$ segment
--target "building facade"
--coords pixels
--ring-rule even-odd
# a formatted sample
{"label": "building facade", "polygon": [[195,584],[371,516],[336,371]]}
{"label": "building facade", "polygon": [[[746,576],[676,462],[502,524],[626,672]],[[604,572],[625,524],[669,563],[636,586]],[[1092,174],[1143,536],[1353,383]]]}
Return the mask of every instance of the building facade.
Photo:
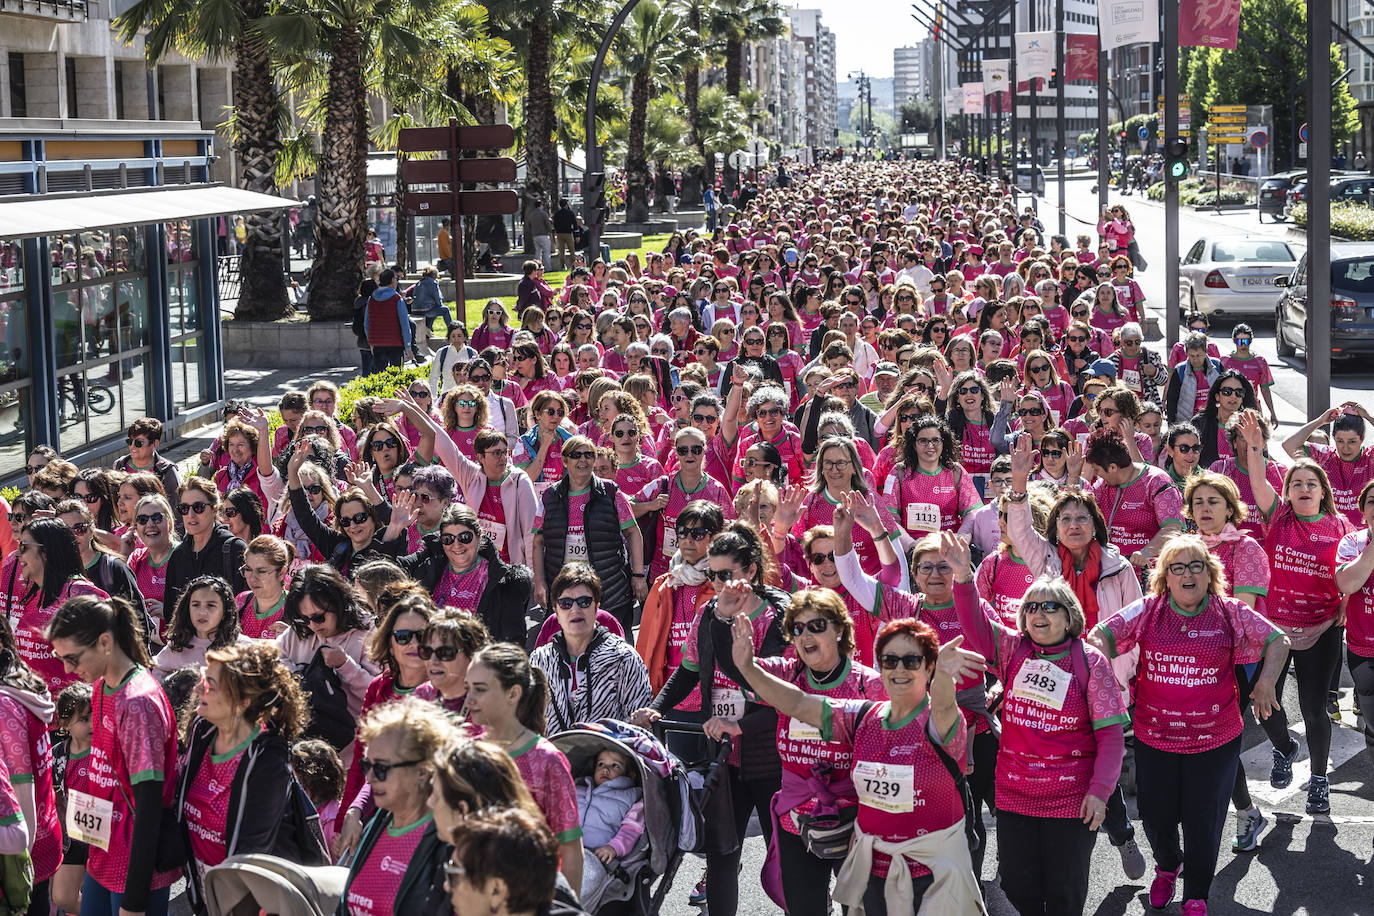
{"label": "building facade", "polygon": [[912,100],[923,101],[932,99],[933,56],[932,52],[933,40],[928,38],[912,46],[895,48],[893,64],[893,109],[899,113],[902,105]]}
{"label": "building facade", "polygon": [[833,148],[838,139],[836,52],[834,33],[822,23],[820,9],[787,9],[791,35],[793,96],[799,121],[798,130],[799,145],[811,148]]}

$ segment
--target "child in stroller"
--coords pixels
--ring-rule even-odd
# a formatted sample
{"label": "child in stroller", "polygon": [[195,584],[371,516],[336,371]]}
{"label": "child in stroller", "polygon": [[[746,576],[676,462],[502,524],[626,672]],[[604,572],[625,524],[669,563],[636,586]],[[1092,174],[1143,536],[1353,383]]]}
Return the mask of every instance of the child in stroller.
{"label": "child in stroller", "polygon": [[576,791],[583,832],[584,860],[581,899],[592,910],[591,901],[599,901],[613,874],[616,862],[631,853],[644,831],[644,806],[643,791],[639,784],[639,768],[631,756],[618,750],[607,748],[597,754],[592,773],[576,780]]}

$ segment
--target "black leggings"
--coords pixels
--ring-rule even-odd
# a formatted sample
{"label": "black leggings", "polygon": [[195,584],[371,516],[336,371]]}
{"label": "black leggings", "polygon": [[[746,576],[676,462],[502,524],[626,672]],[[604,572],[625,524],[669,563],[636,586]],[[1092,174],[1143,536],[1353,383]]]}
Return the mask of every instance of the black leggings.
{"label": "black leggings", "polygon": [[26,916],[49,916],[51,907],[50,892],[51,878],[33,885],[30,903]]}
{"label": "black leggings", "polygon": [[744,837],[751,812],[757,813],[766,843],[771,840],[772,829],[770,806],[772,797],[780,788],[781,774],[780,769],[765,778],[744,779],[738,766],[727,766],[726,771],[731,795],[736,832],[740,840],[740,847],[730,853],[713,853],[706,856],[707,866],[706,889],[708,910],[714,916],[736,916],[739,892],[738,875]]}
{"label": "black leggings", "polygon": [[783,889],[788,916],[827,916],[830,912],[830,878],[838,872],[844,860],[829,860],[818,858],[807,851],[801,837],[784,829],[778,832],[777,841]]}
{"label": "black leggings", "polygon": [[971,743],[974,768],[968,779],[974,814],[974,829],[979,841],[978,848],[971,853],[971,860],[975,874],[980,876],[984,859],[987,832],[984,820],[984,804],[990,810],[995,810],[995,784],[996,764],[999,747],[998,737],[990,731],[976,734]]}
{"label": "black leggings", "polygon": [[[1305,726],[1312,775],[1324,777],[1327,773],[1332,730],[1332,724],[1326,710],[1327,700],[1332,671],[1339,668],[1344,628],[1329,627],[1309,649],[1291,651],[1276,683],[1276,696],[1282,697],[1284,684],[1290,664],[1295,672],[1300,710]],[[1276,749],[1284,750],[1293,746],[1293,740],[1288,732],[1288,715],[1281,706],[1261,724]]]}
{"label": "black leggings", "polygon": [[[1243,719],[1246,718],[1253,686],[1259,675],[1260,666],[1256,664],[1253,676],[1247,673],[1245,666],[1236,665],[1234,670],[1238,689],[1238,705]],[[1248,811],[1253,805],[1253,800],[1249,792],[1246,772],[1243,763],[1238,759],[1236,777],[1232,794],[1232,803],[1237,811]]]}
{"label": "black leggings", "polygon": [[[885,894],[885,877],[870,876],[863,900],[865,916],[888,916]],[[913,916],[920,911],[924,896],[933,884],[933,875],[927,874],[917,878],[912,878],[913,892]]]}
{"label": "black leggings", "polygon": [[1362,726],[1367,748],[1374,757],[1374,658],[1361,656],[1347,649],[1347,663],[1354,682],[1355,701],[1362,717]]}
{"label": "black leggings", "polygon": [[[1199,753],[1186,754],[1157,750],[1139,740],[1135,741],[1137,794],[1140,817],[1158,869],[1172,871],[1183,865],[1183,900],[1206,899],[1215,873],[1222,833],[1242,739],[1238,737],[1224,745]],[[1181,847],[1179,835],[1180,825],[1183,835]]]}
{"label": "black leggings", "polygon": [[1021,916],[1072,916],[1083,913],[1088,889],[1089,869],[1097,832],[1089,829],[1079,818],[1034,817],[1000,810],[997,817],[999,869],[1002,890]]}

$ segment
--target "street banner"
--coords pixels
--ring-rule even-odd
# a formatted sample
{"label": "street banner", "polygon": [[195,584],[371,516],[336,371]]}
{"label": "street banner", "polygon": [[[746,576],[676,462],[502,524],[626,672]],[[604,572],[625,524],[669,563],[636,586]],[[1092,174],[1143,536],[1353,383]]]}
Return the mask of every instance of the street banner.
{"label": "street banner", "polygon": [[1179,11],[1179,45],[1235,49],[1237,45],[1241,5],[1241,0],[1180,0]]}
{"label": "street banner", "polygon": [[1136,43],[1154,43],[1159,41],[1158,26],[1158,0],[1099,0],[1098,7],[1099,27],[1102,51]]}
{"label": "street banner", "polygon": [[980,82],[962,84],[963,98],[963,113],[968,114],[984,114],[984,102],[983,87]]}
{"label": "street banner", "polygon": [[1020,32],[1015,35],[1015,55],[1018,77],[1026,81],[1017,88],[1029,91],[1029,81],[1033,79],[1048,80],[1055,65],[1054,31],[1041,31],[1039,32]]}
{"label": "street banner", "polygon": [[1010,59],[986,60],[982,62],[982,77],[984,94],[989,96],[1008,92],[1010,69]]}
{"label": "street banner", "polygon": [[1098,76],[1098,56],[1097,35],[1089,33],[1067,33],[1065,37],[1065,78],[1070,81],[1079,80],[1096,80]]}

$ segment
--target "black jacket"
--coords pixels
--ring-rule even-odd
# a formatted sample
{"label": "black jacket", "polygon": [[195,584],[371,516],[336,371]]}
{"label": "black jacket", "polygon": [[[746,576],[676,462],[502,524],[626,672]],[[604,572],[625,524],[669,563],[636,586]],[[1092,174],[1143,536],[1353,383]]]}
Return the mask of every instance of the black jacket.
{"label": "black jacket", "polygon": [[228,582],[234,595],[248,589],[239,570],[242,566],[246,544],[223,525],[216,523],[204,548],[197,552],[190,537],[174,548],[168,559],[164,600],[165,614],[172,614],[181,591],[191,580],[202,575],[215,575]]}
{"label": "black jacket", "polygon": [[[615,505],[618,489],[614,483],[593,477],[590,484],[590,492],[584,515],[584,522],[589,564],[602,580],[602,607],[613,613],[634,603],[630,579],[628,550]],[[568,525],[570,482],[566,475],[545,493],[542,535],[544,547],[543,571],[546,583],[551,583],[564,565]]]}
{"label": "black jacket", "polygon": [[[438,838],[434,823],[431,819],[423,828],[424,833],[402,879],[391,907],[393,913],[411,916],[449,916],[452,912],[450,897],[444,888],[444,866],[449,860],[452,848]],[[391,813],[379,809],[367,824],[351,864],[336,916],[350,916],[351,912],[348,906],[349,889],[358,872],[367,859],[381,834],[391,823]]]}
{"label": "black jacket", "polygon": [[[531,607],[532,573],[525,565],[504,563],[491,541],[484,536],[477,555],[487,564],[488,572],[486,584],[474,613],[488,629],[494,640],[524,644],[526,635],[526,611]],[[397,562],[423,587],[432,593],[441,580],[448,561],[437,534],[425,535],[419,550],[414,553],[398,558]]]}
{"label": "black jacket", "polygon": [[[369,546],[361,551],[355,551],[348,537],[320,520],[315,514],[307,499],[303,488],[295,487],[287,491],[294,515],[303,532],[326,559],[327,563],[334,566],[343,576],[350,579],[357,566],[374,559],[383,558],[395,560],[406,547],[407,539],[404,535],[393,541],[385,541],[384,536],[385,528],[379,525]],[[386,518],[390,511],[388,506],[381,515]]]}
{"label": "black jacket", "polygon": [[[311,840],[296,835],[297,825],[289,815],[293,793],[296,789],[290,767],[288,742],[279,732],[265,728],[251,743],[240,760],[232,781],[225,830],[226,855],[265,853],[297,862],[301,851]],[[190,725],[188,747],[180,770],[173,809],[184,836],[185,848],[191,849],[189,829],[185,817],[185,805],[193,781],[207,755],[213,754],[217,728],[198,716]],[[197,868],[189,866],[187,889],[196,912],[206,911]],[[317,861],[302,864],[325,864]]]}

